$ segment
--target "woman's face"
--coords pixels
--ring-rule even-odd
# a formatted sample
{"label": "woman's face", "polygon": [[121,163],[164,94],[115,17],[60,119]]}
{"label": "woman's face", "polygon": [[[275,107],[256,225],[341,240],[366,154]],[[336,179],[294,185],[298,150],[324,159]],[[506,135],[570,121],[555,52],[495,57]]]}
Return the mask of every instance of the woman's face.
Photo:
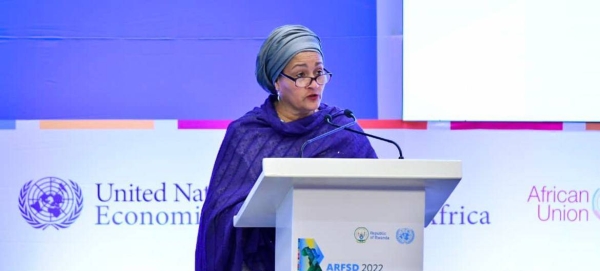
{"label": "woman's face", "polygon": [[[307,87],[297,87],[294,81],[282,75],[280,75],[276,81],[275,86],[279,93],[280,101],[280,105],[284,107],[286,111],[299,117],[305,117],[315,112],[319,107],[324,89],[324,85],[318,85],[314,79]],[[325,73],[323,61],[321,55],[316,52],[309,51],[299,53],[290,60],[284,69],[282,73],[293,78],[308,77],[315,77]]]}

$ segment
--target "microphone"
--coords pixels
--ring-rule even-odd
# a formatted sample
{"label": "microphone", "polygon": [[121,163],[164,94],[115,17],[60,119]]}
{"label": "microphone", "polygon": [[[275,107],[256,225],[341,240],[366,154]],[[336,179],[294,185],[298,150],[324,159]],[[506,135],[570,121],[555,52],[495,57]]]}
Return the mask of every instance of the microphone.
{"label": "microphone", "polygon": [[[404,159],[400,146],[395,142],[391,140],[387,139],[381,137],[366,133],[356,130],[351,129],[347,127],[342,126],[332,123],[332,117],[329,115],[326,116],[326,121],[331,125],[332,125],[339,128],[335,128],[337,129],[341,129],[340,128],[369,137],[370,137],[390,143],[394,145],[397,149],[399,154],[399,158],[397,159]],[[347,109],[344,110],[344,115],[348,117],[353,119],[353,122],[356,122],[356,118],[351,110]]]}
{"label": "microphone", "polygon": [[[301,146],[300,157],[303,158],[304,156],[303,157],[304,148],[309,144],[313,142],[345,129],[346,129],[350,126],[354,125],[356,123],[356,119],[353,119],[353,121],[341,126],[337,125],[334,126],[338,127],[334,129],[320,135],[308,140]],[[328,114],[325,117],[326,120],[332,116]]]}

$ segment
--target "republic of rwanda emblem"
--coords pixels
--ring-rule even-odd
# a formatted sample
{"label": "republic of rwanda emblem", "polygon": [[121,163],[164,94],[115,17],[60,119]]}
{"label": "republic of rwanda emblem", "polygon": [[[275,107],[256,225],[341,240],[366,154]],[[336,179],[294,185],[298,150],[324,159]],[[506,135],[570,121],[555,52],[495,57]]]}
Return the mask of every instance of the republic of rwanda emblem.
{"label": "republic of rwanda emblem", "polygon": [[359,243],[364,243],[368,240],[369,236],[369,232],[367,228],[363,227],[359,227],[355,229],[354,234],[355,240]]}

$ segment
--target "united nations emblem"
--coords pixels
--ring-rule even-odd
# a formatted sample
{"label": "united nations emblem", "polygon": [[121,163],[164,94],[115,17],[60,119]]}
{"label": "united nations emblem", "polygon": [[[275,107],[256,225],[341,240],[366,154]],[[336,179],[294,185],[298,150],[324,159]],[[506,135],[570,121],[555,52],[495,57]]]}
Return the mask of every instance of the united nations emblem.
{"label": "united nations emblem", "polygon": [[415,237],[415,231],[409,228],[401,228],[396,231],[396,237],[397,241],[401,244],[408,244],[412,243]]}
{"label": "united nations emblem", "polygon": [[354,236],[357,242],[360,243],[364,243],[368,240],[369,236],[369,232],[367,228],[363,227],[358,227],[354,232]]}
{"label": "united nations emblem", "polygon": [[34,182],[33,180],[26,183],[20,191],[19,200],[19,209],[23,218],[34,228],[44,230],[48,227],[53,227],[56,229],[64,229],[68,227],[80,216],[83,205],[83,201],[82,192],[78,184],[70,180],[68,182],[55,177],[46,177]]}

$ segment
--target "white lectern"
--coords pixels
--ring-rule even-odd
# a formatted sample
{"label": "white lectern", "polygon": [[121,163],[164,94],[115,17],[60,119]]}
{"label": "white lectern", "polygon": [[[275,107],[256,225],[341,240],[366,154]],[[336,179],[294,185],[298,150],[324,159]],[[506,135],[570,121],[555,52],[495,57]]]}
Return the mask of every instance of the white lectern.
{"label": "white lectern", "polygon": [[276,227],[276,270],[370,271],[423,270],[423,257],[424,227],[428,225],[462,178],[462,166],[460,161],[380,159],[279,158],[265,158],[263,162],[263,171],[238,213],[234,218],[234,227]]}

